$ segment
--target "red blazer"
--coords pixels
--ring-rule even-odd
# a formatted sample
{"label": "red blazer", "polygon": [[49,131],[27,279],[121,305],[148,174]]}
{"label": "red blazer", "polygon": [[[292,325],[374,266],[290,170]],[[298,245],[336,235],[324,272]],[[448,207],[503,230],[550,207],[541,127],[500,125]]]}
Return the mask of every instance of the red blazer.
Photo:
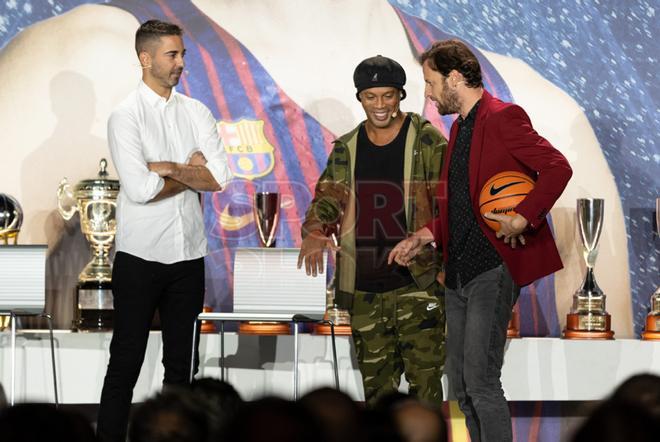
{"label": "red blazer", "polygon": [[[546,221],[546,216],[564,189],[572,174],[572,170],[565,157],[533,129],[529,118],[522,108],[514,104],[502,102],[484,90],[477,113],[472,137],[469,164],[470,189],[473,211],[480,227],[506,264],[516,284],[524,286],[563,267],[550,229]],[[501,239],[497,239],[494,231],[487,226],[480,215],[478,204],[480,191],[490,177],[503,171],[519,171],[527,174],[536,181],[535,189],[516,207],[516,211],[530,222],[525,234],[526,245],[513,249]],[[426,226],[432,231],[437,244],[442,245],[445,264],[448,258],[447,247],[449,237],[448,214],[448,170],[458,130],[457,121],[451,127],[447,156],[442,169],[438,189],[439,215]]]}

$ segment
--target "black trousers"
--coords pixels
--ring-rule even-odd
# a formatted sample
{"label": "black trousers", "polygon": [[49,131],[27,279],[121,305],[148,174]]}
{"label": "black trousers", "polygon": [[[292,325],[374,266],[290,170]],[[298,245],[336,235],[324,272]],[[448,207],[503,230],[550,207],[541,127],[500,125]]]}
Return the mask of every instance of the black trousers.
{"label": "black trousers", "polygon": [[160,316],[162,332],[164,376],[163,385],[189,383],[192,335],[194,320],[202,310],[204,295],[204,258],[170,264],[147,261],[126,253],[118,252],[115,257],[113,269],[114,328],[110,349],[110,357],[101,397],[98,417],[97,436],[100,441],[125,442],[133,390],[138,378],[145,354],[152,319],[157,308]]}

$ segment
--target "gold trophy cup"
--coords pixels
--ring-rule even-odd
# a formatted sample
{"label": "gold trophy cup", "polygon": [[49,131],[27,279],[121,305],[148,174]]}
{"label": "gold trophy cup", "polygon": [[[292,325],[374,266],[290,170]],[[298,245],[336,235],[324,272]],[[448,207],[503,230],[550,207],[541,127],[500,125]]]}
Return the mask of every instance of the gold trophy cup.
{"label": "gold trophy cup", "polygon": [[17,244],[17,239],[23,220],[23,211],[21,206],[15,198],[7,194],[0,194],[0,242],[9,245],[13,240],[13,244]]}
{"label": "gold trophy cup", "polygon": [[[10,245],[11,244],[17,245],[18,236],[23,220],[23,211],[21,206],[17,200],[9,194],[0,194],[0,244]],[[6,316],[0,315],[0,332],[10,325],[11,316]]]}
{"label": "gold trophy cup", "polygon": [[[279,222],[280,208],[280,197],[279,193],[273,192],[256,192],[254,196],[253,207],[253,215],[260,243],[262,247],[275,247],[276,243],[276,233]],[[251,335],[279,335],[290,334],[290,327],[288,323],[282,322],[258,321],[248,321],[239,323],[239,333]]]}
{"label": "gold trophy cup", "polygon": [[573,303],[571,311],[568,315],[563,337],[567,339],[614,339],[614,333],[611,329],[611,317],[605,308],[606,296],[596,282],[594,274],[594,267],[598,251],[598,244],[603,225],[604,199],[577,199],[577,221],[582,242],[583,254],[586,263],[587,271],[582,286],[573,296]]}
{"label": "gold trophy cup", "polygon": [[[648,315],[647,314],[645,329],[642,333],[642,339],[647,340],[655,340],[660,341],[660,285],[655,291],[651,297],[651,309]],[[660,198],[656,198],[656,226],[655,233],[660,236]]]}
{"label": "gold trophy cup", "polygon": [[76,290],[76,311],[73,328],[86,331],[100,331],[112,328],[113,310],[113,302],[111,278],[112,270],[109,254],[116,232],[116,201],[120,186],[117,180],[109,179],[106,169],[108,162],[101,158],[99,175],[95,178],[81,181],[72,189],[66,178],[61,181],[57,191],[59,212],[65,220],[71,219],[77,211],[80,215],[81,230],[91,245],[93,257],[80,274]]}

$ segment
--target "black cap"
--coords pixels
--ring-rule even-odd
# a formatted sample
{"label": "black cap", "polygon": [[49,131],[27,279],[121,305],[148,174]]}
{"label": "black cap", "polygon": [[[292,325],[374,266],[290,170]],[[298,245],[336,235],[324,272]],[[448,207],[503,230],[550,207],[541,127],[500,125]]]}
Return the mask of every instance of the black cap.
{"label": "black cap", "polygon": [[406,93],[403,87],[406,82],[406,75],[404,70],[399,63],[387,57],[376,55],[378,56],[368,58],[362,61],[356,68],[353,76],[354,84],[357,89],[356,97],[360,100],[359,93],[366,89],[374,87],[394,87],[398,89],[403,93],[401,99],[406,98]]}

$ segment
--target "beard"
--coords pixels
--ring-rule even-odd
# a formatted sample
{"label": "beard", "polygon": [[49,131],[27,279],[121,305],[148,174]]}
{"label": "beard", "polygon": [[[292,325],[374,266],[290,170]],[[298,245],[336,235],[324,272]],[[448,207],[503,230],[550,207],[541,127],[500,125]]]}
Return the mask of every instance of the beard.
{"label": "beard", "polygon": [[445,84],[440,99],[435,102],[437,110],[440,115],[446,115],[458,113],[460,110],[460,105],[458,95],[455,90],[451,90],[445,82]]}
{"label": "beard", "polygon": [[168,82],[171,87],[173,87],[177,85],[183,72],[183,70],[182,69],[179,69],[172,71],[168,77]]}
{"label": "beard", "polygon": [[177,85],[183,72],[183,68],[169,69],[163,69],[163,67],[157,66],[153,66],[151,70],[151,75],[163,86],[171,88]]}

